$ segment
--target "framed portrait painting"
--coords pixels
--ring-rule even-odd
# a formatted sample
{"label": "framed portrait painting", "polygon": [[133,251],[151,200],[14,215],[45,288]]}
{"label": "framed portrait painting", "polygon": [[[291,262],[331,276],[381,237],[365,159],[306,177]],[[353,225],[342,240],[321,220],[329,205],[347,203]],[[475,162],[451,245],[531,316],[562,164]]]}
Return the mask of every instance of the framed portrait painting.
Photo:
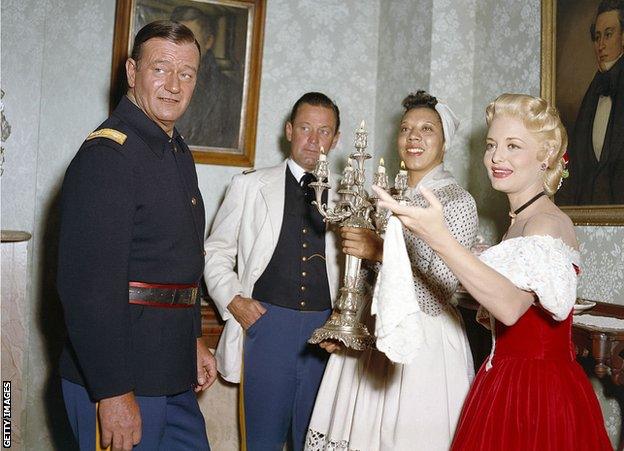
{"label": "framed portrait painting", "polygon": [[569,177],[563,181],[561,188],[555,196],[555,201],[578,225],[624,225],[624,56],[624,36],[622,28],[624,17],[624,1],[578,0],[542,0],[541,83],[542,96],[553,103],[558,109],[568,134]]}
{"label": "framed portrait painting", "polygon": [[187,111],[176,123],[176,127],[191,149],[196,163],[251,167],[254,163],[256,130],[259,95],[265,7],[266,0],[117,0],[113,52],[111,90],[111,108],[114,108],[127,89],[125,70],[125,62],[131,52],[134,36],[144,25],[155,20],[173,20],[184,24],[192,30],[201,48],[201,59],[195,90]]}

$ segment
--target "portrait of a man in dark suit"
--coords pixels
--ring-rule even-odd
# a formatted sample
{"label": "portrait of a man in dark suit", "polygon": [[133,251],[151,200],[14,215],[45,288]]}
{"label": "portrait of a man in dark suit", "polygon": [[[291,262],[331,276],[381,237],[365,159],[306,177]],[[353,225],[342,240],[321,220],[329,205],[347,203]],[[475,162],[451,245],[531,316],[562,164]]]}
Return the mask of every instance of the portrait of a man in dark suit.
{"label": "portrait of a man in dark suit", "polygon": [[[624,204],[624,60],[622,56],[624,48],[624,0],[603,0],[599,4],[590,27],[589,33],[593,46],[597,68],[583,98],[573,123],[568,125],[569,141],[569,177],[564,183],[556,198],[558,205],[609,205]],[[575,71],[574,67],[563,68],[558,64],[558,74],[567,71]],[[559,105],[559,90],[557,93]]]}

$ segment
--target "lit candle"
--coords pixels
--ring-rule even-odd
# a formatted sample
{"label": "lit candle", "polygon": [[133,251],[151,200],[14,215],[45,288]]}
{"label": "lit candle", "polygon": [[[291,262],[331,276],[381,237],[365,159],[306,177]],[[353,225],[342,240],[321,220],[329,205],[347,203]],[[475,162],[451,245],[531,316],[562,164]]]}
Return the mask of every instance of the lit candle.
{"label": "lit candle", "polygon": [[365,129],[365,120],[362,120],[360,124],[360,129],[363,130]]}
{"label": "lit candle", "polygon": [[384,162],[383,158],[381,158],[376,172],[373,177],[373,184],[378,186],[384,189],[388,189],[388,177],[385,169]]}
{"label": "lit candle", "polygon": [[352,166],[352,159],[348,158],[347,164],[345,166],[343,171],[343,175],[340,183],[341,187],[348,188],[352,186],[355,183],[354,170]]}
{"label": "lit candle", "polygon": [[321,146],[320,150],[319,161],[326,161],[326,155],[324,151],[324,148]]}
{"label": "lit candle", "polygon": [[377,167],[377,172],[380,174],[385,174],[386,170],[385,172],[384,160],[382,157],[379,162],[378,169]]}
{"label": "lit candle", "polygon": [[[401,161],[401,168],[397,174],[395,178],[395,189],[399,191],[400,192],[404,191],[407,187],[408,177],[407,171],[405,169],[405,165],[403,161]],[[404,194],[400,194],[401,196]]]}

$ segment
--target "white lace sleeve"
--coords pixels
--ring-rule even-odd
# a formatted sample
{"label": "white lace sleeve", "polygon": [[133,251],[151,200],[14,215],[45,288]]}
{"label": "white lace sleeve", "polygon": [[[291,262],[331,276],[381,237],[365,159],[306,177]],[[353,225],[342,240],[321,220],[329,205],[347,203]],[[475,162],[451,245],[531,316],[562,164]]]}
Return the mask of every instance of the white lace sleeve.
{"label": "white lace sleeve", "polygon": [[576,300],[577,276],[573,265],[579,266],[580,258],[578,253],[560,240],[549,236],[530,236],[510,239],[488,249],[481,254],[480,259],[512,282],[518,288],[535,293],[541,305],[552,314],[555,319],[561,321],[567,318]]}

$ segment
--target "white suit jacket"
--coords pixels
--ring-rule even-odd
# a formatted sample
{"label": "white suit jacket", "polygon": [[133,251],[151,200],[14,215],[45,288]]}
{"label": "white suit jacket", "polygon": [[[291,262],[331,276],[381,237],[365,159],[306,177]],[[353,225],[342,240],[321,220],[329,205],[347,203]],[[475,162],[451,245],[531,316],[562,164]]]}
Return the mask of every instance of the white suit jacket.
{"label": "white suit jacket", "polygon": [[[216,216],[209,236],[205,242],[206,262],[204,273],[209,295],[214,301],[221,316],[226,323],[217,347],[216,354],[218,369],[225,380],[232,382],[240,382],[244,333],[242,328],[227,309],[228,305],[235,296],[251,297],[255,283],[263,273],[273,254],[279,238],[283,216],[285,197],[285,173],[287,164],[287,160],[277,166],[261,169],[251,173],[234,176]],[[334,234],[329,227],[325,239],[327,271],[332,302],[338,290],[339,276],[338,251]]]}

